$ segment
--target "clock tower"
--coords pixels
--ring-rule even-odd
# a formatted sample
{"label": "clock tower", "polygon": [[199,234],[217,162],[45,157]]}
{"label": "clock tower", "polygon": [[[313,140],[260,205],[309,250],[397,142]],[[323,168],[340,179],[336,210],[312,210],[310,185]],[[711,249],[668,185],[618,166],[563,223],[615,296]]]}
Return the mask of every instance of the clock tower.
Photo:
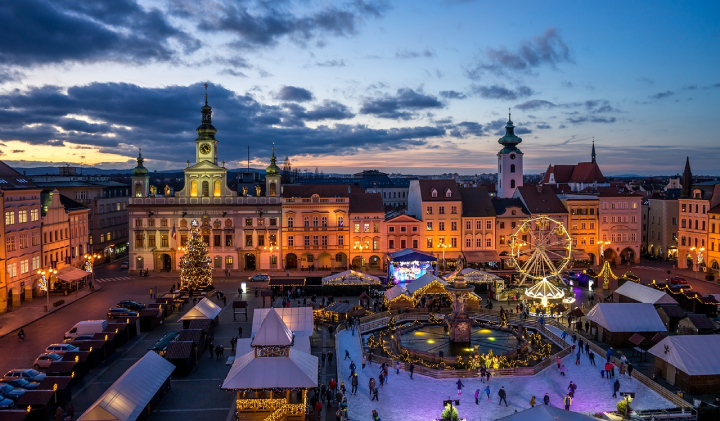
{"label": "clock tower", "polygon": [[517,188],[523,185],[523,153],[516,147],[523,140],[514,134],[514,126],[509,112],[509,118],[506,127],[506,134],[497,141],[504,148],[497,154],[498,158],[498,169],[497,196],[500,198],[512,198]]}
{"label": "clock tower", "polygon": [[212,113],[212,108],[208,105],[207,92],[205,93],[205,105],[201,108],[202,114],[202,121],[200,126],[196,129],[198,136],[196,140],[196,163],[200,163],[202,161],[207,161],[217,165],[217,141],[215,136],[218,130],[213,126],[211,117]]}

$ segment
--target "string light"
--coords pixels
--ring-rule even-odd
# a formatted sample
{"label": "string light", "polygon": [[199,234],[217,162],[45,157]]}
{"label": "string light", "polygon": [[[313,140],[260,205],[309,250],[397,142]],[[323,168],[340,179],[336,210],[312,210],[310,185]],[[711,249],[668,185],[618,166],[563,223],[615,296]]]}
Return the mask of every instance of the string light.
{"label": "string light", "polygon": [[190,236],[187,244],[185,248],[185,253],[180,260],[180,266],[181,270],[180,277],[181,289],[202,289],[212,284],[212,262],[207,249],[207,245],[200,234],[197,221],[193,220],[191,226]]}

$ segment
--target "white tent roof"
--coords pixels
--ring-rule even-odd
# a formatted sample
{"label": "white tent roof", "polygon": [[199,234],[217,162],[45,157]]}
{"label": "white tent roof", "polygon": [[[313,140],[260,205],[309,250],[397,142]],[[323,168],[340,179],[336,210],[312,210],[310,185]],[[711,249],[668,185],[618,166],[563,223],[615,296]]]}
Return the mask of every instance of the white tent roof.
{"label": "white tent roof", "polygon": [[720,347],[720,335],[682,335],[680,336],[670,336],[666,337],[650,349],[649,353],[675,367],[679,370],[690,375],[720,375],[720,355],[717,351]]}
{"label": "white tent roof", "polygon": [[292,344],[293,340],[293,334],[289,327],[284,323],[275,309],[271,308],[267,314],[257,332],[254,336],[252,342],[252,346],[288,346]]}
{"label": "white tent roof", "polygon": [[525,293],[526,296],[532,298],[560,298],[564,296],[564,292],[550,282],[546,279],[542,279],[542,280],[526,290]]}
{"label": "white tent roof", "polygon": [[598,303],[586,315],[587,320],[593,321],[604,328],[612,332],[665,332],[666,328],[663,323],[653,305],[648,303]]}
{"label": "white tent roof", "polygon": [[625,296],[641,303],[660,304],[677,304],[677,301],[664,292],[656,289],[633,282],[625,282],[624,284],[615,290],[615,293]]}
{"label": "white tent roof", "polygon": [[424,275],[418,278],[411,282],[407,286],[407,291],[411,296],[418,290],[436,280],[444,285],[448,285],[446,281],[441,278],[434,275],[428,272],[427,271]]}
{"label": "white tent roof", "polygon": [[[596,418],[576,412],[568,411],[549,405],[536,405],[535,407],[527,409],[499,419],[497,420],[510,421],[597,421],[597,418]],[[538,396],[538,401],[542,400],[542,396]]]}
{"label": "white tent roof", "polygon": [[140,414],[165,381],[169,378],[175,366],[154,352],[150,351],[131,367],[94,403],[79,417],[77,421],[125,421],[137,419]]}
{"label": "white tent roof", "polygon": [[[312,308],[308,307],[292,307],[290,308],[278,308],[274,309],[288,328],[297,336],[304,335],[311,336],[313,331],[313,317]],[[252,337],[258,332],[263,321],[271,309],[255,309],[253,314]]]}
{"label": "white tent roof", "polygon": [[[302,336],[295,336],[294,342],[292,348],[293,349],[310,354],[311,353],[310,340],[310,336],[300,335]],[[253,338],[239,338],[236,347],[236,351],[234,355],[238,357],[243,355],[254,350],[252,346],[252,342]]]}
{"label": "white tent roof", "polygon": [[206,319],[212,320],[220,314],[222,308],[207,298],[204,298],[199,302],[183,316],[179,320],[183,320]]}
{"label": "white tent roof", "polygon": [[325,277],[321,280],[323,285],[329,284],[332,285],[355,284],[380,285],[382,283],[378,277],[351,270]]}
{"label": "white tent roof", "polygon": [[406,291],[405,290],[401,285],[396,285],[386,291],[385,292],[385,296],[388,301],[390,301],[404,294],[407,295]]}
{"label": "white tent roof", "polygon": [[318,386],[317,377],[318,357],[290,348],[288,357],[255,357],[255,352],[250,352],[236,358],[228,374],[222,384],[221,389],[229,390],[244,389],[293,388],[314,388]]}

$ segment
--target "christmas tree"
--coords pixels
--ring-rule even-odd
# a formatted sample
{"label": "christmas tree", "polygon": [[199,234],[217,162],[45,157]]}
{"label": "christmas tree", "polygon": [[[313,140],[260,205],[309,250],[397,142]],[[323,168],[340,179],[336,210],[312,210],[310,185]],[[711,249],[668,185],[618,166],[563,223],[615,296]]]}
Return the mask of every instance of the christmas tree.
{"label": "christmas tree", "polygon": [[193,221],[190,236],[187,243],[184,256],[181,258],[180,263],[181,272],[180,277],[180,283],[181,289],[191,289],[196,290],[206,288],[212,284],[212,272],[211,259],[208,254],[207,248],[207,244],[205,244],[197,226],[197,221]]}

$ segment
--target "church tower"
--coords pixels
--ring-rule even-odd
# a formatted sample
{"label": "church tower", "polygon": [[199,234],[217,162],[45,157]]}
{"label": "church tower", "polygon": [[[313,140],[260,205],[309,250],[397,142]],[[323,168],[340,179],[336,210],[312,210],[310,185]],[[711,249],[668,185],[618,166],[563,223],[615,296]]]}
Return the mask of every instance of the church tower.
{"label": "church tower", "polygon": [[517,188],[523,185],[523,153],[516,147],[523,140],[514,134],[514,126],[509,112],[509,118],[506,127],[506,134],[497,141],[504,148],[497,154],[498,158],[498,180],[496,188],[498,198],[512,198]]}
{"label": "church tower", "polygon": [[274,145],[273,143],[271,161],[270,165],[266,169],[266,175],[265,179],[266,185],[266,196],[271,197],[280,197],[281,188],[281,180],[280,171],[276,164],[276,158],[274,152]]}
{"label": "church tower", "polygon": [[207,90],[207,84],[205,84],[206,91],[205,96],[205,105],[201,108],[202,116],[201,125],[196,129],[198,136],[195,141],[196,143],[196,163],[200,163],[202,161],[207,161],[217,165],[217,140],[215,136],[218,130],[212,125],[212,108],[208,105]]}
{"label": "church tower", "polygon": [[682,183],[681,198],[692,198],[692,175],[689,162],[689,157],[686,157],[686,163],[682,178]]}
{"label": "church tower", "polygon": [[149,193],[149,178],[148,171],[143,165],[144,159],[141,153],[141,148],[139,154],[137,158],[137,166],[133,170],[133,175],[131,176],[132,194],[133,197],[147,197]]}

